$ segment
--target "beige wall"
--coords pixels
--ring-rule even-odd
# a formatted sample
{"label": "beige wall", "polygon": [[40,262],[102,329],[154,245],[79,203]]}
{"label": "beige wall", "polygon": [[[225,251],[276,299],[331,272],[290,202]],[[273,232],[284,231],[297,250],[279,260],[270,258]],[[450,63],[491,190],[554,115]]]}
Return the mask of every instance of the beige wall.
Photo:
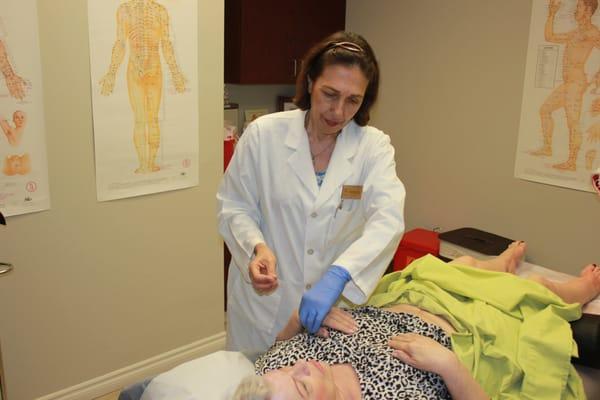
{"label": "beige wall", "polygon": [[529,241],[529,261],[574,273],[585,263],[600,262],[600,236],[597,231],[600,218],[600,199],[593,194],[519,180],[513,177],[531,10],[531,1],[520,0],[347,0],[347,28],[362,34],[371,42],[379,58],[383,75],[380,99],[372,123],[390,134],[395,147],[398,174],[407,186],[406,218],[408,227],[441,227],[443,231],[464,226],[477,227],[497,234]]}
{"label": "beige wall", "polygon": [[9,400],[27,400],[58,391],[223,331],[223,309],[222,246],[216,229],[215,194],[222,168],[223,12],[223,0],[199,1],[200,151],[200,185],[190,189],[103,203],[96,202],[86,0],[38,1],[52,208],[48,211],[9,218],[7,227],[0,227],[0,257],[15,264],[15,271],[0,279],[0,333]]}

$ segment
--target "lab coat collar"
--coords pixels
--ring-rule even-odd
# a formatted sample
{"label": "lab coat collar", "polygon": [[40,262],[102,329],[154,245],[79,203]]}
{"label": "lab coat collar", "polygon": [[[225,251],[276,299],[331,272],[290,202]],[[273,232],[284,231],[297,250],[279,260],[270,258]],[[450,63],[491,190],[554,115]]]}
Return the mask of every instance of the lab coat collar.
{"label": "lab coat collar", "polygon": [[287,161],[299,179],[312,195],[315,200],[319,191],[311,159],[308,138],[304,125],[306,111],[302,111],[298,110],[294,119],[291,124],[284,144],[293,151],[288,158]]}
{"label": "lab coat collar", "polygon": [[323,183],[320,189],[317,184],[313,166],[311,160],[308,137],[304,125],[305,111],[299,111],[292,123],[285,141],[286,146],[293,150],[289,157],[288,162],[300,180],[315,198],[315,210],[326,202],[352,173],[351,161],[358,149],[362,129],[353,120],[344,128],[338,137]]}
{"label": "lab coat collar", "polygon": [[352,166],[352,160],[358,150],[362,129],[352,121],[346,125],[338,136],[336,144],[327,169],[326,175],[318,194],[315,206],[316,210],[329,200],[344,183],[351,174],[355,170]]}

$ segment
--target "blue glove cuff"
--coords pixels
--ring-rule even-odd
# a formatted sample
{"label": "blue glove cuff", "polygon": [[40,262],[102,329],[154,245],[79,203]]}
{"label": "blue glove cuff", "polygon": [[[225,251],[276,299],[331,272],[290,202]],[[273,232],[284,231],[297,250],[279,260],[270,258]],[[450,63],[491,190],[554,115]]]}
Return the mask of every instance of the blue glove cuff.
{"label": "blue glove cuff", "polygon": [[352,278],[349,272],[343,267],[335,265],[333,265],[327,270],[326,274],[331,274],[335,276],[335,277],[339,279],[343,279],[344,283],[346,283],[352,279]]}
{"label": "blue glove cuff", "polygon": [[350,273],[344,268],[336,265],[332,265],[317,283],[303,295],[301,300],[299,314],[302,325],[312,334],[316,333],[329,312],[331,308],[342,292],[346,284],[351,278]]}

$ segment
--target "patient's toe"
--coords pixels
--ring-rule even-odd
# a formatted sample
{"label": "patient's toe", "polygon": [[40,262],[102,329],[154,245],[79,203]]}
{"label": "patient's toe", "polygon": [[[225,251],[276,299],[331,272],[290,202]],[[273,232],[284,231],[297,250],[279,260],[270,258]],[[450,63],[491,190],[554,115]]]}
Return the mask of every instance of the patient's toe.
{"label": "patient's toe", "polygon": [[589,264],[584,267],[581,273],[581,277],[587,279],[591,282],[594,287],[596,291],[600,293],[600,267],[595,264]]}

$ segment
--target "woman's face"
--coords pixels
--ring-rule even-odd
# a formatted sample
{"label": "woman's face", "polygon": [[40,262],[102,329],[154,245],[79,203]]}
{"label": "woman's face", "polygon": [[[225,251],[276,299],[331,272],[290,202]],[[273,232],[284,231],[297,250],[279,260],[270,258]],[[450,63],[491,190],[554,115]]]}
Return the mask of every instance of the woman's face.
{"label": "woman's face", "polygon": [[318,134],[336,134],[352,119],[361,106],[368,83],[367,79],[358,65],[348,66],[340,64],[327,65],[315,82],[309,83],[309,90],[311,95],[310,128]]}
{"label": "woman's face", "polygon": [[272,388],[274,393],[273,400],[294,400],[298,399],[317,400],[333,400],[339,397],[337,395],[338,392],[334,380],[330,364],[318,362],[314,360],[298,360],[294,366],[290,367],[286,367],[271,371],[264,375],[264,379],[269,383]]}

